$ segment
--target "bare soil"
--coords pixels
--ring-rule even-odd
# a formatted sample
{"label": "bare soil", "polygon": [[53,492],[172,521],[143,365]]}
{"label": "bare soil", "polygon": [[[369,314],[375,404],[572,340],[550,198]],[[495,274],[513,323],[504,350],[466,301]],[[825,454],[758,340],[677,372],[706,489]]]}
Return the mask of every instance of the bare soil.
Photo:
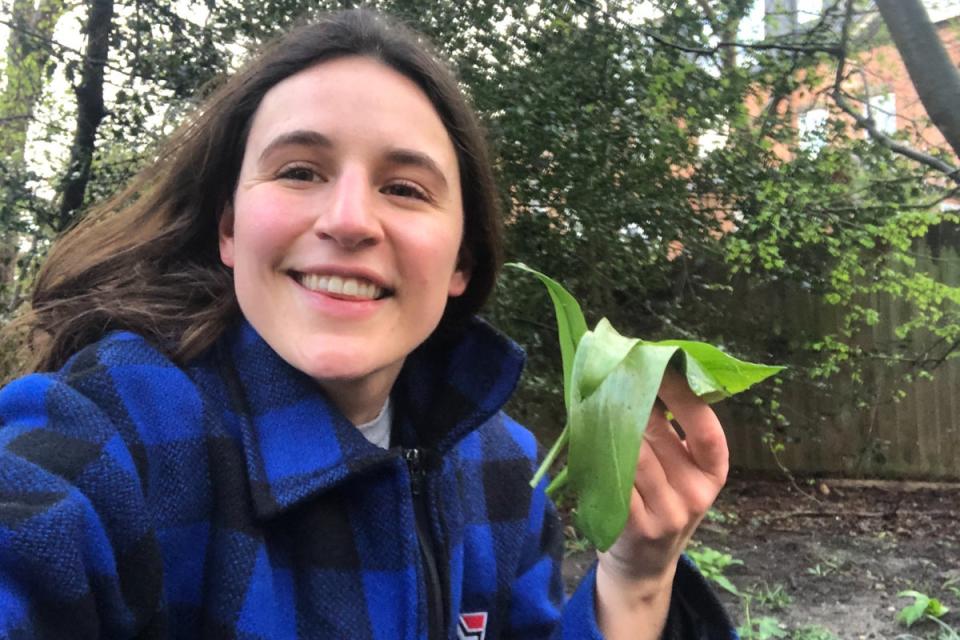
{"label": "bare soil", "polygon": [[[843,640],[896,640],[949,638],[936,623],[922,622],[908,629],[896,621],[896,613],[912,600],[896,595],[903,590],[915,590],[937,597],[952,610],[941,619],[960,633],[960,484],[907,483],[836,480],[805,480],[732,478],[719,498],[711,518],[701,524],[695,541],[732,555],[744,564],[729,566],[724,573],[740,592],[751,593],[750,617],[775,617],[788,638],[816,640],[830,636],[803,635],[798,631],[815,624]],[[592,561],[592,551],[573,549],[567,558],[566,577],[571,587]],[[743,624],[746,612],[743,599],[718,589],[736,624]]]}

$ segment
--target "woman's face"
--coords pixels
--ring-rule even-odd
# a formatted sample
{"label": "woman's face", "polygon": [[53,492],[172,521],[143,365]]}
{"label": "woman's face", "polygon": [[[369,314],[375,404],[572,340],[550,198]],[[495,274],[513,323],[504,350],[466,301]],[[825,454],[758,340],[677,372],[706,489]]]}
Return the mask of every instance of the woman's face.
{"label": "woman's face", "polygon": [[233,268],[236,293],[243,314],[265,340],[286,362],[313,377],[354,424],[373,418],[385,400],[407,355],[425,340],[437,327],[449,297],[463,294],[470,275],[457,265],[463,230],[463,214],[457,157],[448,133],[428,99],[411,80],[379,62],[363,57],[348,57],[326,62],[287,78],[266,93],[253,119],[234,197],[220,224],[221,261]]}

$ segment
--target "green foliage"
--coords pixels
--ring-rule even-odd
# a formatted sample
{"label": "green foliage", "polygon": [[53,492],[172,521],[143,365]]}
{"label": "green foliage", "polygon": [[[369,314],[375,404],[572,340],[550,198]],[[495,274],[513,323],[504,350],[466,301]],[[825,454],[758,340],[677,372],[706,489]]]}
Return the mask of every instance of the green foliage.
{"label": "green foliage", "polygon": [[550,493],[568,479],[577,500],[577,521],[587,537],[601,551],[608,549],[620,534],[628,518],[638,455],[647,423],[668,365],[676,360],[691,390],[706,402],[713,402],[740,392],[780,371],[782,367],[754,364],[738,360],[707,344],[681,340],[651,342],[620,336],[605,317],[600,320],[593,331],[588,331],[579,304],[560,284],[545,275],[522,264],[510,264],[516,268],[534,275],[546,286],[554,305],[564,369],[564,396],[567,408],[567,425],[530,482],[535,487],[563,447],[569,443],[568,467],[562,470],[548,489]]}
{"label": "green foliage", "polygon": [[699,546],[687,548],[686,554],[696,565],[705,578],[714,582],[719,586],[733,595],[740,596],[740,592],[724,574],[727,568],[734,565],[743,565],[742,561],[734,558],[729,554],[710,547]]}
{"label": "green foliage", "polygon": [[738,627],[737,632],[742,640],[770,640],[776,638],[788,638],[788,633],[777,618],[765,616],[755,619],[751,619],[744,625]]}
{"label": "green foliage", "polygon": [[816,564],[806,569],[805,572],[810,575],[821,578],[829,576],[836,571],[839,567],[837,563],[831,560],[825,560],[824,562]]}
{"label": "green foliage", "polygon": [[766,584],[763,584],[751,590],[750,595],[760,606],[770,610],[777,611],[786,609],[792,602],[792,598],[785,590],[783,586],[779,584],[771,586]]}
{"label": "green foliage", "polygon": [[897,620],[908,627],[923,619],[927,619],[931,618],[938,619],[948,612],[949,608],[943,605],[941,601],[926,594],[915,590],[906,590],[898,593],[898,597],[903,597],[912,598],[913,602],[900,610],[897,615]]}
{"label": "green foliage", "polygon": [[[939,280],[930,261],[916,257],[937,235],[948,236],[960,221],[936,210],[948,190],[944,179],[855,132],[834,109],[822,131],[820,148],[801,146],[789,97],[821,94],[832,61],[825,51],[715,47],[717,40],[732,40],[751,3],[745,0],[654,0],[655,21],[630,17],[636,3],[624,1],[534,3],[528,0],[374,0],[363,4],[392,13],[428,35],[455,64],[493,142],[505,216],[509,259],[534,264],[566,284],[583,304],[591,327],[603,316],[627,335],[702,340],[754,360],[790,363],[783,379],[742,397],[736,406],[782,443],[818,426],[818,416],[795,416],[780,404],[784,385],[802,385],[813,394],[837,396],[836,380],[850,380],[850,404],[873,408],[917,377],[935,371],[960,341],[960,296],[955,285]],[[143,0],[117,16],[108,61],[108,113],[99,130],[85,203],[99,202],[151,158],[159,142],[203,96],[263,42],[304,16],[354,3],[331,0],[187,0],[177,3]],[[24,110],[11,93],[3,93],[0,115],[28,115],[29,129],[2,120],[0,166],[0,260],[0,295],[0,318],[14,313],[56,231],[54,214],[72,130],[73,92],[50,90],[52,77],[76,84],[82,61],[76,52],[48,42],[53,32],[34,24],[29,57],[5,73],[36,96],[35,108]],[[527,348],[530,364],[511,411],[544,436],[554,436],[565,419],[559,403],[561,358],[552,348],[558,329],[543,321],[542,305],[529,278],[506,277],[489,312],[491,320]],[[836,22],[826,18],[776,42],[797,45],[836,41]],[[788,300],[839,318],[837,325],[796,326],[782,309]],[[864,336],[893,324],[898,339],[872,345]],[[889,302],[907,302],[913,311],[898,318],[887,312]],[[889,365],[889,376],[878,381],[870,369],[876,361]],[[58,17],[67,5],[57,0],[37,1]],[[698,142],[710,133],[720,142],[709,148]]]}

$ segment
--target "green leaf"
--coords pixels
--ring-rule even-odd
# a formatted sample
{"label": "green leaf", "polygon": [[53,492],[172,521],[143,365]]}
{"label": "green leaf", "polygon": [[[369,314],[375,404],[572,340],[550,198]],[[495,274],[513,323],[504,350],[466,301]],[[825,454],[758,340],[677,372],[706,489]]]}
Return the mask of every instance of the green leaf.
{"label": "green leaf", "polygon": [[914,599],[913,603],[902,608],[897,615],[896,619],[909,627],[922,618],[930,602],[930,598],[926,594],[912,590],[909,590],[898,593],[898,597],[910,597]]}
{"label": "green leaf", "polygon": [[571,488],[577,500],[577,524],[593,545],[602,551],[610,547],[622,531],[628,519],[640,446],[666,369],[676,356],[689,386],[697,396],[712,402],[742,391],[784,368],[743,362],[710,345],[692,341],[647,342],[619,334],[604,317],[592,331],[587,331],[581,310],[574,298],[558,282],[522,264],[511,264],[516,268],[532,273],[548,288],[556,311],[564,368],[564,397],[567,410],[567,425],[534,476],[531,485],[536,486],[566,444],[568,448],[568,465],[548,488],[548,495],[565,484]]}
{"label": "green leaf", "polygon": [[770,617],[762,617],[755,621],[757,633],[759,638],[783,638],[787,637],[787,633],[781,626],[778,619]]}
{"label": "green leaf", "polygon": [[[570,438],[568,458],[570,488],[578,495],[577,521],[585,536],[601,551],[608,549],[623,530],[628,517],[639,449],[663,374],[677,347],[644,346],[637,342],[607,374],[589,396],[582,396],[584,378],[597,371],[589,368],[590,363],[602,362],[606,367],[615,352],[611,345],[624,346],[622,338],[608,325],[608,331],[587,332],[581,340],[574,366],[572,403],[569,416]],[[587,383],[595,382],[588,377]]]}
{"label": "green leaf", "polygon": [[582,398],[590,397],[610,373],[627,355],[634,346],[641,341],[637,339],[624,337],[615,330],[606,318],[602,318],[591,334],[591,343],[589,348],[584,348],[577,377],[576,385]]}
{"label": "green leaf", "polygon": [[728,592],[734,595],[739,596],[740,592],[726,576],[722,575],[717,575],[712,578],[715,583],[722,588]]}
{"label": "green leaf", "polygon": [[525,271],[536,276],[546,287],[554,305],[558,329],[564,378],[565,401],[568,411],[570,406],[569,391],[571,387],[570,380],[576,348],[582,336],[587,330],[587,325],[577,300],[558,283],[544,274],[521,263],[507,263],[506,266]]}
{"label": "green leaf", "polygon": [[688,384],[695,394],[707,402],[711,403],[739,393],[783,370],[786,367],[750,363],[736,358],[711,345],[702,342],[675,340],[643,343],[654,346],[678,346],[686,356],[684,370]]}
{"label": "green leaf", "polygon": [[944,606],[941,601],[935,598],[931,598],[926,610],[927,614],[936,618],[940,618],[950,610],[949,607]]}

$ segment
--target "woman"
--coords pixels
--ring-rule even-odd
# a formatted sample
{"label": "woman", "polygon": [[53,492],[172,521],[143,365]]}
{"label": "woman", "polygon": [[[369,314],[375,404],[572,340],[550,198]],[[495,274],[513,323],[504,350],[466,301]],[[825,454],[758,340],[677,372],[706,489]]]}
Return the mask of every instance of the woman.
{"label": "woman", "polygon": [[677,379],[668,380],[659,394],[688,434],[682,443],[664,419],[652,419],[639,463],[628,529],[564,607],[559,569],[561,533],[543,487],[528,488],[537,450],[532,437],[500,411],[517,382],[523,358],[518,348],[474,316],[492,289],[501,254],[496,198],[483,139],[451,73],[423,48],[416,36],[367,12],[350,10],[290,32],[224,85],[125,192],[90,215],[58,243],[40,277],[29,318],[36,373],[11,383],[0,395],[0,636],[34,638],[339,638],[732,637],[728,621],[704,582],[679,554],[723,483],[727,469],[724,437],[713,414]]}

